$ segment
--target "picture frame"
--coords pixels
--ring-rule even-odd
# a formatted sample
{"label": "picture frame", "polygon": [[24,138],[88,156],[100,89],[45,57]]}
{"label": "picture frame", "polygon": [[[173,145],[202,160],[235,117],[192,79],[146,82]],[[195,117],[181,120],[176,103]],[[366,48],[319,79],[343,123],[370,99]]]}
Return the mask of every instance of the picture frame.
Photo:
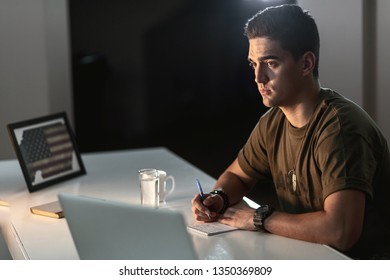
{"label": "picture frame", "polygon": [[86,170],[84,165],[66,114],[65,112],[61,112],[45,116],[19,122],[8,124],[7,128],[27,185],[29,192],[33,192],[69,179],[86,174]]}

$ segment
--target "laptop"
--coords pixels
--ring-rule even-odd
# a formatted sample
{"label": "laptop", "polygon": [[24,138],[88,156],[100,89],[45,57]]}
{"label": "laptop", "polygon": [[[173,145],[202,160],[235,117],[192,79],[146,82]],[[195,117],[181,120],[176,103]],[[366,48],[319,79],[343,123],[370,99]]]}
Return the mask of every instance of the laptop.
{"label": "laptop", "polygon": [[167,209],[156,209],[88,197],[62,193],[58,195],[63,211],[80,259],[85,260],[91,260],[102,259],[106,260],[131,259],[141,260],[150,259],[158,260],[163,259],[196,259],[196,254],[191,240],[187,231],[184,219],[181,213]]}

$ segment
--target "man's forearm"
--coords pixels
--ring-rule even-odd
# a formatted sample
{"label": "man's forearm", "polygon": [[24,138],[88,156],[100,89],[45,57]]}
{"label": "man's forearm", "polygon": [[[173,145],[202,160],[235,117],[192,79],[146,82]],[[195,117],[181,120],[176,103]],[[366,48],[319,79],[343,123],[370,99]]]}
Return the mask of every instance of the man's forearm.
{"label": "man's forearm", "polygon": [[230,205],[236,204],[237,202],[241,201],[244,196],[249,192],[252,187],[253,186],[249,186],[242,181],[237,175],[229,171],[225,171],[218,179],[214,187],[214,189],[222,189],[227,195],[229,199],[230,203]]}
{"label": "man's forearm", "polygon": [[[301,214],[291,214],[279,212],[274,212],[265,222],[265,228],[272,233],[292,238],[318,243],[326,244],[342,251],[349,250],[358,240],[361,234],[363,223],[365,200],[365,194],[359,191],[351,190],[344,190],[332,194],[327,197],[324,204],[324,210]],[[352,205],[355,204],[355,207],[345,207],[345,205]]]}

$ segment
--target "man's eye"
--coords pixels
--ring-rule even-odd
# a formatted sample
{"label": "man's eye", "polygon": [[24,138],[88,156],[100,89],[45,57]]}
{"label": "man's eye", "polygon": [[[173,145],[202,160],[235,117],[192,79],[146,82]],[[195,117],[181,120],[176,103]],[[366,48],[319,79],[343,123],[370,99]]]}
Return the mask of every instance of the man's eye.
{"label": "man's eye", "polygon": [[256,66],[253,62],[249,62],[249,66],[253,69],[255,69],[255,65]]}
{"label": "man's eye", "polygon": [[274,61],[267,61],[266,63],[269,68],[273,68],[277,67],[278,64]]}

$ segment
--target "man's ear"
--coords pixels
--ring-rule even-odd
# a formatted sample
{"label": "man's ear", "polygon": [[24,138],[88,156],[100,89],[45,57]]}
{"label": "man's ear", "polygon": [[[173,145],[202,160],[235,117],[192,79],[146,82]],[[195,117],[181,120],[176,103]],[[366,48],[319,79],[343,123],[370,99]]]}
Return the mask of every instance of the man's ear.
{"label": "man's ear", "polygon": [[302,57],[303,67],[302,72],[303,76],[305,76],[313,72],[314,69],[316,64],[316,57],[314,53],[310,51],[307,51]]}

